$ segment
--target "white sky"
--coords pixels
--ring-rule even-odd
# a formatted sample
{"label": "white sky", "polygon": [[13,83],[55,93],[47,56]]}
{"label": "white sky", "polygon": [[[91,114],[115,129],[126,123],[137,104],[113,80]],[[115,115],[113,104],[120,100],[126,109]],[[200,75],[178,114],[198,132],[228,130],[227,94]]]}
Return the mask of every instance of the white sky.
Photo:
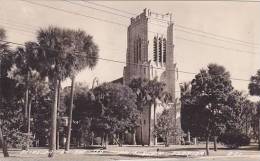
{"label": "white sky", "polygon": [[[240,45],[234,44],[239,42],[230,41],[234,43],[219,41],[175,30],[175,53],[177,65],[180,71],[197,72],[202,68],[205,68],[208,63],[217,63],[226,67],[233,78],[239,78],[248,80],[260,67],[260,3],[254,2],[250,3],[240,2],[212,2],[192,1],[188,2],[172,1],[140,1],[99,1],[94,3],[102,4],[125,11],[138,14],[142,12],[144,8],[148,8],[155,12],[161,13],[165,13],[169,12],[173,13],[173,18],[176,25],[180,25],[195,29],[244,41],[255,43],[255,47],[248,47],[249,44]],[[0,0],[0,26],[4,27],[7,31],[8,40],[21,43],[26,41],[35,40],[34,32],[40,27],[44,27],[52,25],[77,29],[81,28],[94,37],[94,40],[98,45],[100,49],[100,57],[121,61],[125,61],[127,28],[113,24],[95,20],[85,17],[62,12],[47,8],[34,5],[18,0]],[[131,22],[128,19],[84,7],[83,5],[91,6],[100,9],[109,10],[99,6],[95,6],[85,2],[74,0],[73,3],[81,4],[80,6],[74,5],[65,1],[59,0],[33,0],[35,2],[59,8],[84,15],[108,20],[127,25]],[[93,71],[87,70],[82,71],[77,77],[77,81],[83,82],[87,82],[91,85],[94,77],[98,77],[101,82],[110,81],[122,77],[124,64],[114,63],[101,60]],[[247,91],[248,82],[244,81],[236,81],[232,81],[236,89]],[[193,79],[193,75],[179,73],[179,82],[186,81]],[[206,45],[205,43],[223,47],[241,50],[249,52],[243,52],[225,49]],[[203,43],[197,43],[181,39],[180,38],[202,42]],[[69,85],[70,81],[66,80],[62,85]],[[190,30],[185,31],[194,32]]]}

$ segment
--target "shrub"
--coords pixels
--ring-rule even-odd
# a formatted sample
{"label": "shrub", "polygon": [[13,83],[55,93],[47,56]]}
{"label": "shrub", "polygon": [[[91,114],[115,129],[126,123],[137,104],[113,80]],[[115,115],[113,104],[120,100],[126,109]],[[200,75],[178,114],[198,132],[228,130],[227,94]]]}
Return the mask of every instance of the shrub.
{"label": "shrub", "polygon": [[228,147],[233,149],[237,148],[241,146],[245,146],[250,144],[250,138],[246,135],[242,133],[237,131],[235,131],[229,132],[231,131],[227,132],[223,134],[219,137],[219,142],[220,142],[227,146]]}

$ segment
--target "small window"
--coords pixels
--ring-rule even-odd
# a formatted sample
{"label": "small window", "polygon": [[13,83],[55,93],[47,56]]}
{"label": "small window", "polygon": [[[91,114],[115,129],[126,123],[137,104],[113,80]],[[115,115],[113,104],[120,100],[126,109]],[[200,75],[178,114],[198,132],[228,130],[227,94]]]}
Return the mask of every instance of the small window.
{"label": "small window", "polygon": [[146,69],[144,67],[144,75],[146,75]]}
{"label": "small window", "polygon": [[143,120],[143,124],[145,125],[146,124],[146,120]]}

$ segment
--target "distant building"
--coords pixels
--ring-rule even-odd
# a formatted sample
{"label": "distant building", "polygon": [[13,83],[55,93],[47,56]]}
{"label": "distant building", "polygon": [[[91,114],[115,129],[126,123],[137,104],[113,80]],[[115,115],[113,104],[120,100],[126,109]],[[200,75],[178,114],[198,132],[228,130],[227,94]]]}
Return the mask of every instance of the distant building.
{"label": "distant building", "polygon": [[[180,106],[177,100],[176,93],[176,77],[175,73],[176,69],[176,64],[174,64],[174,52],[173,29],[172,14],[169,13],[165,14],[161,14],[153,12],[148,9],[144,9],[143,13],[142,13],[135,18],[131,18],[131,23],[128,28],[127,35],[127,47],[126,60],[127,64],[124,68],[123,77],[123,83],[127,85],[134,78],[140,78],[152,79],[156,78],[160,81],[165,82],[167,87],[167,91],[171,93],[173,97],[174,103],[166,105],[164,105],[158,100],[156,104],[151,107],[147,107],[143,112],[140,122],[143,125],[137,129],[136,138],[137,143],[140,144],[151,145],[156,144],[156,140],[154,140],[153,134],[154,124],[156,124],[155,118],[157,113],[162,111],[164,107],[165,108],[172,106],[174,110],[173,115],[173,125],[176,129],[179,128],[178,123],[179,114]],[[172,143],[176,143],[176,137],[170,140]]]}

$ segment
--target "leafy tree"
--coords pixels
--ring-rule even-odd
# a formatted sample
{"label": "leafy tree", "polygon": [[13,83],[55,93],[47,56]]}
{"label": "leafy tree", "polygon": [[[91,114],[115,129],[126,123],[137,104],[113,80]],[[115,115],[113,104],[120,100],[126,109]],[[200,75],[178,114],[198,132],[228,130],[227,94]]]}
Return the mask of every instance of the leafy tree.
{"label": "leafy tree", "polygon": [[35,145],[42,146],[46,146],[47,144],[48,137],[50,133],[50,119],[51,115],[52,99],[52,95],[53,97],[52,91],[48,90],[48,91],[44,93],[42,92],[36,92],[35,94],[35,98],[32,102],[31,117],[33,119],[31,127],[32,135],[35,136],[34,141]]}
{"label": "leafy tree", "polygon": [[255,109],[255,104],[247,99],[247,96],[242,94],[242,92],[235,90],[229,94],[229,95],[226,102],[227,108],[224,114],[223,115],[225,118],[225,124],[226,128],[225,132],[220,135],[219,141],[231,148],[236,148],[240,146],[247,145],[250,143],[249,133],[249,129],[251,126]]}
{"label": "leafy tree", "polygon": [[[1,110],[4,110],[4,101],[7,99],[4,99],[4,94],[5,90],[3,90],[3,88],[6,82],[8,82],[7,79],[9,79],[5,76],[7,76],[7,72],[12,65],[12,62],[10,58],[10,52],[8,44],[7,44],[2,40],[5,40],[6,36],[6,33],[4,29],[0,28],[0,78],[1,82],[0,87],[1,101],[0,105]],[[0,143],[2,147],[3,151],[4,157],[9,157],[9,154],[7,148],[6,137],[4,137],[5,133],[4,132],[4,124],[2,120],[4,119],[3,116],[5,115],[2,115],[0,125]]]}
{"label": "leafy tree", "polygon": [[[256,75],[251,76],[250,82],[248,87],[249,89],[249,91],[250,95],[259,96],[260,96],[260,70],[258,70],[256,74]],[[258,127],[259,125],[258,130],[258,146],[259,144],[258,148],[260,151],[260,117],[258,117]],[[258,116],[260,115],[259,113]]]}
{"label": "leafy tree", "polygon": [[157,119],[157,124],[155,128],[156,133],[163,138],[165,142],[165,146],[166,146],[170,145],[168,143],[168,138],[173,135],[175,129],[174,128],[172,125],[172,114],[171,109],[164,109],[162,113],[160,114],[159,115]]}
{"label": "leafy tree", "polygon": [[181,92],[181,99],[180,97],[181,103],[181,126],[183,131],[188,134],[188,139],[190,142],[190,129],[195,129],[191,126],[194,126],[193,116],[194,111],[192,111],[196,108],[192,108],[192,101],[191,90],[191,86],[190,82],[185,82],[180,86]]}
{"label": "leafy tree", "polygon": [[227,100],[227,104],[229,108],[225,114],[226,118],[226,121],[227,131],[230,130],[239,130],[243,133],[247,135],[249,134],[249,127],[250,127],[253,120],[254,113],[255,109],[256,108],[254,103],[249,100],[248,100],[246,95],[243,95],[243,93],[236,90],[233,90],[229,95]]}
{"label": "leafy tree", "polygon": [[214,136],[215,150],[216,148],[216,137],[223,133],[225,129],[225,119],[224,114],[227,109],[227,105],[225,104],[229,94],[233,89],[230,79],[230,74],[226,71],[224,67],[216,64],[209,64],[207,70],[203,69],[195,76],[191,83],[192,87],[191,88],[191,94],[193,101],[191,109],[195,109],[193,111],[193,119],[196,124],[191,130],[191,133],[196,136],[205,136],[206,140],[206,152],[208,156],[209,154],[208,142],[211,136]]}
{"label": "leafy tree", "polygon": [[[46,92],[47,89],[48,91],[48,86],[46,81],[39,74],[36,70],[37,68],[37,63],[35,62],[39,62],[38,51],[38,44],[34,42],[26,42],[24,47],[18,47],[16,51],[15,52],[14,60],[14,64],[10,72],[9,73],[9,77],[16,80],[20,85],[24,86],[25,90],[25,94],[24,121],[25,119],[24,126],[24,132],[28,132],[28,138],[30,134],[30,126],[31,128],[30,119],[31,115],[30,113],[32,105],[32,101],[33,102],[35,98],[36,92]],[[29,141],[28,139],[28,143],[25,148],[28,150],[29,146]]]}
{"label": "leafy tree", "polygon": [[102,111],[101,109],[101,114],[92,121],[92,129],[98,133],[103,133],[103,138],[104,136],[107,143],[108,135],[113,134],[117,134],[117,135],[121,134],[127,130],[130,131],[132,127],[136,127],[138,116],[138,114],[135,102],[136,102],[136,96],[133,92],[129,87],[118,84],[108,83],[104,83],[93,90],[97,103],[101,105]]}
{"label": "leafy tree", "polygon": [[252,136],[251,136],[254,140],[258,140],[259,129],[259,125],[260,109],[260,103],[259,101],[255,103],[256,107],[256,111],[255,109],[254,114],[252,120],[252,129],[253,127]]}
{"label": "leafy tree", "polygon": [[230,148],[235,149],[241,146],[246,146],[250,144],[250,140],[249,136],[248,136],[245,134],[240,131],[242,130],[236,129],[231,129],[233,130],[228,130],[228,131],[221,135],[220,134],[219,141],[221,142],[225,145]]}

